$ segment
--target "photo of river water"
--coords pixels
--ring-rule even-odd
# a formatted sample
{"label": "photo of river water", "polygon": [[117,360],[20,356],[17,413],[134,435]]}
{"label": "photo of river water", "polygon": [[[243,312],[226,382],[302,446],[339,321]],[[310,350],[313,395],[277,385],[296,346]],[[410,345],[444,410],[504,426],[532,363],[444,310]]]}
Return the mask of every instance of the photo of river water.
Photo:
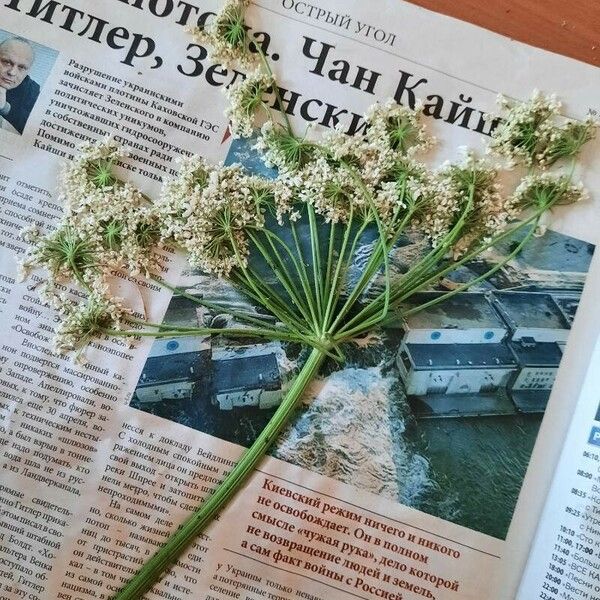
{"label": "photo of river water", "polygon": [[436,482],[436,491],[422,499],[415,507],[429,513],[437,514],[447,509],[446,519],[501,539],[505,538],[541,422],[541,415],[519,415],[494,417],[437,419],[422,420],[407,432],[407,436],[417,447],[421,446],[430,464],[432,477]]}
{"label": "photo of river water", "polygon": [[[400,503],[498,538],[506,535],[541,420],[542,415],[519,415],[458,418],[416,418],[408,404],[393,358],[397,337],[392,333],[350,353],[349,365],[339,371],[329,364],[330,372],[312,383],[295,418],[271,452],[273,456]],[[208,385],[198,386],[190,398],[148,403],[132,400],[132,406],[243,446],[249,446],[267,423],[275,409],[263,410],[252,406],[238,407],[231,411],[221,410],[206,392]]]}

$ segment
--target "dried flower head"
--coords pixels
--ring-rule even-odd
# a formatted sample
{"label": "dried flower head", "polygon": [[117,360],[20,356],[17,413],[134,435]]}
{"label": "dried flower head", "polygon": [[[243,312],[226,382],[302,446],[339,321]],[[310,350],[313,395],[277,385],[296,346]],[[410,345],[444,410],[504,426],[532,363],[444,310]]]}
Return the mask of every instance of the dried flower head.
{"label": "dried flower head", "polygon": [[392,98],[384,103],[375,105],[368,110],[365,116],[366,130],[360,134],[351,136],[337,130],[324,134],[323,145],[329,155],[336,159],[354,166],[360,171],[362,179],[374,188],[383,183],[389,181],[395,165],[403,160],[429,148],[434,140],[426,135],[424,126],[420,122],[420,109],[414,110],[399,105]]}
{"label": "dried flower head", "polygon": [[546,96],[536,90],[527,102],[512,102],[501,96],[498,101],[506,113],[501,121],[492,134],[492,141],[489,147],[491,151],[508,159],[510,164],[523,163],[528,166],[535,164],[548,143],[549,138],[554,128],[553,120],[559,113],[561,105],[554,95]]}
{"label": "dried flower head", "polygon": [[73,278],[82,282],[87,270],[96,263],[96,258],[92,244],[74,228],[69,223],[64,223],[47,236],[36,235],[31,229],[21,235],[27,238],[31,245],[22,263],[22,268],[24,272],[38,267],[45,268],[52,280],[69,279]]}
{"label": "dried flower head", "polygon": [[259,70],[255,70],[244,79],[236,82],[230,87],[226,91],[229,102],[229,105],[225,113],[229,119],[231,124],[231,131],[235,137],[250,137],[253,133],[256,110],[262,107],[267,107],[263,100],[264,95],[269,91],[273,83],[272,76],[263,74]]}
{"label": "dried flower head", "polygon": [[72,302],[63,305],[63,318],[58,327],[54,341],[54,350],[62,354],[83,349],[91,340],[100,335],[105,334],[112,329],[118,330],[121,326],[123,320],[130,312],[126,310],[118,299],[108,300],[104,297],[92,292],[85,302],[78,303]]}
{"label": "dried flower head", "polygon": [[460,222],[454,222],[453,226],[457,227],[458,237],[454,243],[453,250],[455,256],[460,256],[491,240],[493,236],[501,232],[514,216],[513,212],[504,200],[500,192],[500,187],[497,180],[498,172],[483,160],[476,158],[468,152],[463,163],[459,165],[452,165],[442,172],[442,177],[448,178],[449,184],[455,191],[460,208]]}
{"label": "dried flower head", "polygon": [[545,146],[537,157],[540,166],[545,167],[549,167],[562,158],[571,158],[577,156],[584,144],[591,140],[596,135],[597,123],[591,118],[581,122],[570,120],[560,127],[553,128],[550,132]]}
{"label": "dried flower head", "polygon": [[301,202],[313,205],[316,212],[324,217],[326,222],[346,222],[352,213],[357,217],[361,209],[368,210],[368,205],[364,193],[357,187],[357,183],[348,168],[321,156],[298,172],[294,180],[296,187],[296,193]]}
{"label": "dried flower head", "polygon": [[[262,228],[264,224],[264,212],[277,201],[273,183],[258,177],[247,175],[239,164],[209,171],[201,159],[194,157],[183,161],[179,177],[166,182],[158,208],[162,238],[172,240],[188,252],[190,264],[221,276],[227,275],[237,266],[246,262],[249,250],[247,228]],[[205,183],[198,183],[197,172],[208,173]]]}
{"label": "dried flower head", "polygon": [[568,176],[549,173],[527,175],[516,189],[510,201],[516,211],[520,212],[531,209],[542,210],[557,205],[565,205],[579,202],[587,199],[587,192],[581,183],[573,184]]}
{"label": "dried flower head", "polygon": [[267,121],[262,127],[255,147],[261,154],[266,166],[277,168],[281,176],[293,173],[302,168],[316,156],[318,146],[304,137],[298,137],[289,132],[285,127],[275,124],[271,121]]}
{"label": "dried flower head", "polygon": [[383,103],[378,103],[372,106],[365,115],[365,120],[370,126],[366,134],[368,140],[379,143],[383,140],[391,150],[401,155],[411,155],[429,148],[433,142],[433,138],[427,136],[424,125],[420,121],[421,108],[417,106],[415,110],[397,104],[392,98]]}
{"label": "dried flower head", "polygon": [[407,177],[404,184],[406,188],[405,197],[413,218],[410,224],[412,230],[423,233],[428,239],[434,248],[442,243],[450,230],[460,208],[462,199],[455,188],[448,179],[439,172],[426,171],[422,173],[416,173]]}
{"label": "dried flower head", "polygon": [[113,174],[114,162],[114,158],[109,159],[101,159],[89,162],[88,169],[89,178],[92,184],[101,189],[112,187],[117,181]]}
{"label": "dried flower head", "polygon": [[256,64],[256,54],[250,52],[251,47],[244,15],[246,7],[250,4],[250,0],[227,0],[212,21],[202,28],[193,29],[192,34],[198,43],[208,46],[211,58],[227,67],[240,67],[244,69],[252,69]]}

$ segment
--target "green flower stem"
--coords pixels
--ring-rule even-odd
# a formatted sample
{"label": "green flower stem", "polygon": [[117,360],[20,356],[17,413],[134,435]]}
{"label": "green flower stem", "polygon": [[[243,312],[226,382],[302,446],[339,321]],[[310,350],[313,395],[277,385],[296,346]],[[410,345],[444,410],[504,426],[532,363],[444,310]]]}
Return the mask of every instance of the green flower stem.
{"label": "green flower stem", "polygon": [[264,284],[260,277],[253,272],[250,268],[246,266],[240,254],[234,239],[231,238],[233,248],[235,253],[239,271],[237,278],[243,288],[250,296],[254,298],[263,306],[272,313],[282,322],[295,329],[300,333],[303,329],[303,323],[290,309],[289,304],[284,301],[275,291]]}
{"label": "green flower stem", "polygon": [[305,339],[284,331],[264,330],[240,328],[181,328],[174,326],[169,330],[163,330],[162,326],[158,326],[160,330],[154,331],[124,330],[108,328],[104,328],[101,330],[103,334],[119,337],[151,337],[155,338],[176,337],[195,337],[207,335],[224,335],[228,337],[235,337],[262,338],[274,340],[281,340],[305,343]]}
{"label": "green flower stem", "polygon": [[316,349],[337,362],[341,359],[337,348],[330,348],[313,336],[278,330],[239,328],[185,328],[174,326],[169,330],[163,330],[166,325],[153,325],[158,331],[125,330],[110,328],[100,328],[98,332],[107,335],[117,337],[150,337],[155,338],[178,337],[193,337],[211,335],[222,335],[229,337],[261,338],[276,341],[286,341],[299,343]]}
{"label": "green flower stem", "polygon": [[[381,314],[380,319],[384,319],[387,313],[390,299],[389,250],[387,242],[387,236],[374,203],[372,195],[354,168],[354,167],[342,161],[343,166],[348,170],[354,180],[369,202],[369,207],[373,215],[378,229],[379,239],[362,274],[350,295],[343,306],[338,312],[334,321],[329,330],[330,335],[334,333],[336,328],[340,323],[347,313],[353,306],[375,274],[379,270],[383,263],[385,281],[384,304],[381,310]],[[351,260],[352,256],[348,258]]]}
{"label": "green flower stem", "polygon": [[258,303],[272,313],[279,322],[285,323],[288,328],[297,333],[303,335],[306,331],[306,322],[302,318],[297,316],[289,306],[283,308],[281,299],[273,292],[267,288],[267,290],[261,289],[262,282],[256,276],[247,271],[240,270],[239,272],[232,272],[230,276],[233,282],[250,298]]}
{"label": "green flower stem", "polygon": [[[358,324],[362,330],[366,322],[375,327],[382,319],[380,315],[376,314],[382,312],[380,302],[386,300],[387,288],[376,297],[372,299],[338,331],[338,335],[343,333],[345,338],[353,336],[345,332],[353,332],[355,328]],[[389,248],[392,248],[407,227],[413,215],[413,211],[408,211],[398,226],[398,230],[389,243]],[[391,285],[391,277],[388,278]]]}
{"label": "green flower stem", "polygon": [[[490,277],[516,256],[533,236],[537,224],[543,211],[538,211],[525,221],[495,237],[488,243],[467,254],[461,259],[440,270],[430,274],[424,281],[416,282],[410,287],[403,285],[401,289],[402,293],[394,299],[391,310],[397,308],[399,304],[441,278],[448,273],[455,270],[502,240],[520,230],[524,227],[533,223],[532,227],[526,236],[513,251],[481,276],[469,281],[433,300],[402,313],[403,317],[417,312],[453,296]],[[364,321],[351,329],[341,331],[334,339],[338,343],[365,332],[373,326],[368,321]],[[397,319],[397,314],[391,314],[380,324],[384,325]]]}
{"label": "green flower stem", "polygon": [[463,211],[457,221],[448,233],[444,237],[441,243],[432,249],[425,257],[421,259],[402,277],[401,284],[403,289],[410,281],[418,281],[422,276],[427,275],[436,267],[438,263],[452,248],[464,232],[464,229],[467,223],[467,219],[473,208],[475,197],[475,189],[473,185],[469,185],[469,195]]}
{"label": "green flower stem", "polygon": [[251,316],[249,314],[234,310],[226,306],[220,304],[207,301],[196,295],[188,292],[182,288],[172,285],[156,276],[151,279],[175,294],[184,297],[197,304],[206,308],[227,314],[241,321],[260,326],[264,326],[269,319]]}
{"label": "green flower stem", "polygon": [[431,275],[426,279],[411,287],[402,285],[393,298],[393,306],[396,306],[411,295],[421,290],[426,286],[438,280],[444,276],[478,256],[504,239],[513,235],[524,227],[539,219],[550,207],[545,207],[535,212],[534,214],[514,227],[508,229],[494,237],[490,241],[468,253],[459,260],[450,264],[439,271]]}
{"label": "green flower stem", "polygon": [[514,250],[493,267],[481,275],[436,298],[403,312],[401,316],[406,316],[415,313],[446,300],[451,297],[489,278],[505,265],[518,255],[534,234],[537,225],[537,221],[535,221],[527,234]]}
{"label": "green flower stem", "polygon": [[327,261],[325,273],[325,279],[323,285],[323,294],[322,303],[324,308],[333,286],[332,285],[332,281],[334,258],[334,254],[336,235],[336,225],[334,221],[330,221],[329,239],[327,255]]}
{"label": "green flower stem", "polygon": [[259,44],[254,42],[255,49],[256,48],[266,70],[268,75],[273,79],[273,88],[278,104],[281,108],[281,112],[283,113],[286,129],[291,136],[294,136],[292,125],[283,103],[279,88],[276,82],[276,79],[268,60]]}
{"label": "green flower stem", "polygon": [[[301,312],[304,319],[308,322],[313,321],[313,329],[316,322],[315,316],[306,285],[302,278],[302,273],[297,259],[284,242],[275,234],[265,229],[260,232],[265,236],[271,247],[273,254],[271,255],[252,232],[247,232],[250,238],[265,260],[284,287],[293,302]],[[295,289],[293,279],[288,270],[282,257],[276,247],[275,242],[277,242],[288,255],[292,261],[303,287],[304,297]],[[274,257],[277,261],[279,267],[275,264]]]}
{"label": "green flower stem", "polygon": [[[343,333],[344,338],[355,335],[364,330],[365,323],[371,327],[385,319],[385,314],[374,321],[366,316],[376,312],[382,312],[381,301],[389,307],[396,301],[395,297],[409,287],[408,282],[416,282],[412,289],[416,289],[419,280],[424,276],[428,276],[435,268],[439,260],[445,255],[460,236],[473,206],[474,198],[474,187],[470,186],[468,198],[460,217],[452,228],[446,235],[441,244],[432,249],[428,254],[417,262],[402,278],[399,290],[389,292],[387,288],[389,284],[389,278],[386,274],[386,290],[377,298],[373,300],[357,315],[338,332],[338,336]],[[423,287],[419,285],[419,290]]]}
{"label": "green flower stem", "polygon": [[[388,230],[393,230],[394,232],[388,243],[388,248],[391,250],[404,233],[414,215],[416,210],[414,206],[408,209],[400,221],[398,222],[400,214],[406,195],[406,182],[403,182],[398,199],[399,205],[388,225]],[[344,326],[338,333],[348,330],[356,323],[363,323],[365,319],[373,317],[373,313],[382,312],[378,305],[381,300],[385,300],[387,292],[387,285],[386,289],[380,293],[378,297],[374,298],[356,315],[347,323]],[[354,255],[355,247],[358,236],[351,251],[351,255]]]}
{"label": "green flower stem", "polygon": [[323,333],[328,329],[330,320],[333,316],[333,310],[339,299],[340,293],[343,285],[340,276],[342,272],[342,266],[346,252],[349,243],[354,213],[353,206],[351,205],[348,220],[346,224],[337,262],[334,273],[325,311]]}
{"label": "green flower stem", "polygon": [[[532,237],[535,227],[543,213],[552,208],[553,202],[534,212],[531,216],[516,226],[502,232],[483,245],[468,253],[459,260],[439,270],[432,272],[435,262],[427,271],[422,265],[421,260],[404,276],[398,290],[392,295],[392,308],[397,308],[399,304],[452,271],[478,256],[504,239],[513,235],[533,222],[535,224],[526,237],[527,242]],[[368,317],[373,310],[373,305],[381,299],[379,298],[371,302],[342,329],[334,339],[338,343],[357,335],[373,327],[373,323]],[[491,276],[514,257],[525,245],[522,241],[516,249],[493,268],[481,276],[442,296],[445,299]],[[421,305],[404,314],[411,314],[438,302],[433,301],[426,306]],[[445,253],[455,240],[449,243],[445,239],[441,249]],[[437,246],[423,261],[439,253],[441,246]],[[396,319],[396,315],[386,319],[383,324]],[[463,217],[465,217],[468,211],[464,210]]]}
{"label": "green flower stem", "polygon": [[[376,313],[382,313],[380,302],[385,300],[387,288],[376,297],[372,299],[361,309],[359,313],[353,316],[337,333],[344,334],[344,338],[352,337],[355,327],[362,329],[366,323],[373,325],[378,324],[382,317]],[[391,248],[405,230],[412,216],[412,212],[408,212],[399,225],[399,232],[390,240],[389,247]]]}
{"label": "green flower stem", "polygon": [[324,314],[323,310],[324,298],[323,290],[324,286],[321,259],[320,242],[318,228],[315,211],[313,206],[310,203],[307,208],[309,219],[310,229],[311,252],[314,287],[317,304],[317,311],[322,324]]}
{"label": "green flower stem", "polygon": [[250,448],[246,450],[238,463],[217,488],[167,541],[148,562],[144,564],[134,577],[114,596],[113,600],[139,600],[158,582],[165,571],[176,562],[181,555],[237,492],[255,469],[270,447],[287,424],[306,388],[317,374],[325,358],[325,354],[321,350],[313,349],[309,357],[284,398],[281,404],[265,428]]}
{"label": "green flower stem", "polygon": [[302,315],[297,313],[290,304],[290,301],[282,296],[264,281],[264,276],[256,272],[250,268],[245,268],[243,273],[246,289],[250,286],[251,290],[258,295],[258,301],[275,315],[279,321],[295,329],[296,331],[305,333],[310,331],[308,327],[306,318]]}
{"label": "green flower stem", "polygon": [[[290,221],[290,226],[296,249],[296,252],[299,259],[301,281],[308,301],[315,326],[318,332],[322,319],[319,319],[316,313],[317,307],[310,284],[308,273],[306,267],[306,261],[303,255],[302,249],[296,227],[295,221]],[[315,295],[319,292],[315,288],[314,295]]]}

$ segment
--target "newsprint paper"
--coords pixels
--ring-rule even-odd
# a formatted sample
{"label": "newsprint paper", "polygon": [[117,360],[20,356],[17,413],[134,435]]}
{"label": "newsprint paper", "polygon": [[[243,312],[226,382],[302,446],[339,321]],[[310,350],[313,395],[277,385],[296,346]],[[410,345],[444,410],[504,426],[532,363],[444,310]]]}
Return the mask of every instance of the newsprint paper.
{"label": "newsprint paper", "polygon": [[[598,141],[586,148],[581,175],[593,198],[564,213],[556,210],[550,230],[482,287],[458,296],[432,325],[427,319],[401,324],[359,347],[343,369],[327,373],[312,385],[295,421],[238,496],[155,587],[147,599],[272,600],[451,600],[600,598],[600,496],[599,331],[600,264],[593,257],[600,230],[600,172],[589,163],[600,154]],[[12,109],[0,119],[0,281],[2,320],[0,347],[0,600],[109,599],[216,485],[266,423],[301,357],[295,349],[276,344],[229,347],[212,339],[143,341],[133,349],[114,339],[97,340],[86,351],[83,366],[50,351],[55,314],[38,299],[39,276],[17,282],[17,257],[25,250],[18,231],[34,222],[47,231],[60,212],[55,191],[57,174],[82,141],[112,135],[132,150],[121,173],[156,198],[163,178],[174,173],[176,155],[198,153],[213,161],[254,162],[253,148],[228,136],[222,91],[236,75],[210,62],[205,49],[192,42],[185,28],[207,20],[218,4],[191,0],[1,0],[0,42],[18,36],[30,41],[36,58],[24,84],[5,93]],[[497,93],[525,100],[535,88],[559,94],[568,116],[579,119],[600,112],[600,78],[597,70],[394,0],[374,2],[262,0],[250,8],[251,29],[273,63],[284,91],[281,104],[302,132],[309,123],[318,131],[338,125],[350,132],[360,129],[362,112],[373,102],[391,97],[406,105],[424,101],[430,129],[439,140],[434,160],[456,159],[459,145],[481,149],[490,129],[482,114],[494,110]],[[137,300],[153,321],[167,317],[192,324],[226,317],[200,313],[181,296],[172,297],[148,282]],[[164,278],[194,293],[241,305],[246,301],[222,283],[185,269],[180,256],[166,255]],[[437,326],[464,357],[479,340],[512,352],[517,359],[484,372],[439,351]],[[421,374],[436,382],[461,366],[461,385],[424,386]],[[184,354],[189,376],[182,382],[172,374]],[[134,294],[132,282],[114,277],[122,295]],[[417,371],[414,347],[426,362]]]}

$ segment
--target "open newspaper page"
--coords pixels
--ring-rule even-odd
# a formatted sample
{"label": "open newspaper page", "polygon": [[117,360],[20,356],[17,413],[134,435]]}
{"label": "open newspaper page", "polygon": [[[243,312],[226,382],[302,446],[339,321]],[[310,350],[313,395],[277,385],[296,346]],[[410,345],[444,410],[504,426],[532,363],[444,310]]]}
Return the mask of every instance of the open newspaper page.
{"label": "open newspaper page", "polygon": [[[51,351],[56,316],[38,297],[39,276],[18,283],[16,257],[25,250],[18,231],[35,222],[47,231],[60,213],[55,190],[59,169],[83,141],[111,135],[132,150],[120,171],[152,198],[158,195],[162,178],[174,174],[176,156],[191,153],[262,169],[252,145],[229,138],[221,91],[237,76],[210,62],[205,49],[190,40],[183,26],[204,22],[217,3],[123,0],[77,2],[2,0],[0,42],[23,36],[34,49],[35,60],[26,80],[6,94],[12,111],[3,116],[0,143],[2,341],[0,353],[0,599],[110,598],[216,486],[268,421],[303,357],[301,349],[285,344],[242,345],[206,338],[146,340],[132,348],[115,338],[95,340],[80,365]],[[146,597],[150,598],[270,599],[513,599],[590,356],[577,354],[589,342],[599,267],[588,278],[600,226],[598,198],[565,212],[555,211],[552,228],[484,284],[358,345],[343,368],[325,374],[311,386],[298,416],[239,495]],[[284,93],[281,105],[299,127],[361,129],[363,111],[375,101],[393,97],[402,104],[426,103],[429,126],[440,142],[431,160],[457,159],[459,145],[481,149],[491,126],[482,115],[494,110],[497,93],[524,100],[536,88],[559,94],[571,118],[597,114],[600,82],[594,69],[399,2],[366,3],[273,1],[257,3],[249,13],[254,35],[274,64]],[[132,283],[115,272],[115,286],[153,320],[227,327],[227,316],[201,310],[182,295],[172,297],[150,281],[140,297]],[[179,255],[164,252],[164,279],[206,299],[218,299],[250,313],[258,309],[224,283],[184,267]],[[447,289],[512,252],[514,239],[446,280]],[[396,269],[410,263],[419,239],[391,257]],[[593,192],[600,187],[600,176],[586,168],[584,182]],[[597,141],[585,151],[589,158],[599,151]]]}

